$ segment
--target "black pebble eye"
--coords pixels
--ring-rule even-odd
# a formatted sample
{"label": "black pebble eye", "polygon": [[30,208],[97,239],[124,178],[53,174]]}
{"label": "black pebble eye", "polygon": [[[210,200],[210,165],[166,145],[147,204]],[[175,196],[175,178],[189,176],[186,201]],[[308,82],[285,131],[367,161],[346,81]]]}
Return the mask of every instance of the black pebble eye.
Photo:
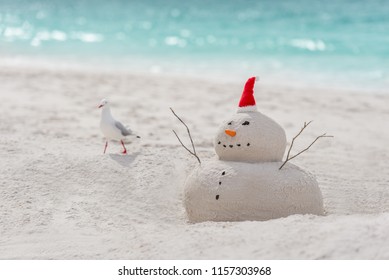
{"label": "black pebble eye", "polygon": [[231,121],[227,124],[230,125],[232,124],[232,121]]}
{"label": "black pebble eye", "polygon": [[251,123],[249,121],[245,121],[242,125],[249,125]]}

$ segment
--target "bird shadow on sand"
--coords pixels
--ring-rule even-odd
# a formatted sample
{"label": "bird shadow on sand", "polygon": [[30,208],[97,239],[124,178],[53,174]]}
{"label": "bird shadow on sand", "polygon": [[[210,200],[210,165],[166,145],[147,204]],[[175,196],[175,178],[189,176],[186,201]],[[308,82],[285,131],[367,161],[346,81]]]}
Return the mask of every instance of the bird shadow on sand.
{"label": "bird shadow on sand", "polygon": [[124,155],[118,154],[109,154],[110,158],[117,162],[119,164],[125,167],[130,167],[135,160],[138,155],[141,154],[138,152],[134,152],[136,153]]}

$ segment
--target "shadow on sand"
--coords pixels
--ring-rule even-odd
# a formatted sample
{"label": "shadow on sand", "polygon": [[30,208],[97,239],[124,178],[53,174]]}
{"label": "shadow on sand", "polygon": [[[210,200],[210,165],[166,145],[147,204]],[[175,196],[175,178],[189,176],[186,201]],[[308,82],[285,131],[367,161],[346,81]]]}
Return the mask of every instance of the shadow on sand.
{"label": "shadow on sand", "polygon": [[130,167],[136,158],[140,153],[138,152],[134,152],[136,153],[124,155],[118,154],[110,154],[109,156],[115,161],[119,164],[125,167]]}

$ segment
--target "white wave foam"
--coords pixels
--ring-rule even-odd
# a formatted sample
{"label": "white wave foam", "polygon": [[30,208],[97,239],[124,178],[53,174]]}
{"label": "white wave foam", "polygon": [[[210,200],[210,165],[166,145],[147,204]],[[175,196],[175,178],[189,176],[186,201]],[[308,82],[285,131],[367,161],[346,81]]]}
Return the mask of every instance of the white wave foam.
{"label": "white wave foam", "polygon": [[90,43],[100,42],[104,40],[104,36],[100,34],[96,33],[79,32],[75,32],[70,36],[74,39],[77,39],[83,42]]}
{"label": "white wave foam", "polygon": [[326,44],[321,40],[301,39],[293,39],[292,41],[291,39],[290,45],[297,48],[312,51],[325,51],[327,48]]}

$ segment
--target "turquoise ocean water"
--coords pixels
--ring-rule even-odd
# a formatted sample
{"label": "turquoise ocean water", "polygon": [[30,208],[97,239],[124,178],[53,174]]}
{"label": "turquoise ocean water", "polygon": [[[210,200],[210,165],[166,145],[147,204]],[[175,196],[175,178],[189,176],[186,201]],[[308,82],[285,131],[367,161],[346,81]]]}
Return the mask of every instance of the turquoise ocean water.
{"label": "turquoise ocean water", "polygon": [[368,1],[354,0],[323,1],[313,0],[280,1],[226,0],[222,1],[212,0],[181,1],[177,0],[113,0],[109,1],[75,0],[0,0],[0,57],[22,58],[39,58],[86,64],[110,65],[139,72],[147,72],[196,75],[196,76],[225,77],[241,79],[254,74],[272,82],[315,85],[320,86],[387,90],[389,86],[389,1],[377,0]]}

